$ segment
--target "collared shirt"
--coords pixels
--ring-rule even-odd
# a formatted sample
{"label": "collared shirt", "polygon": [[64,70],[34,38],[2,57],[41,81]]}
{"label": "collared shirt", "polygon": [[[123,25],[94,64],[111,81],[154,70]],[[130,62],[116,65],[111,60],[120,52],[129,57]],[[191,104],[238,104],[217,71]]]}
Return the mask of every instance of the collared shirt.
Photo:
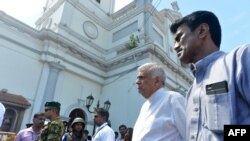
{"label": "collared shirt", "polygon": [[1,127],[4,117],[5,112],[5,108],[3,104],[0,102],[0,127]]}
{"label": "collared shirt", "polygon": [[113,130],[108,126],[107,122],[103,123],[100,127],[98,127],[94,136],[92,140],[93,141],[115,141],[115,135]]}
{"label": "collared shirt", "polygon": [[186,119],[185,112],[185,97],[176,92],[168,91],[167,92],[164,88],[160,88],[148,99],[143,104],[139,115],[134,127],[132,141],[185,141],[185,135],[186,137],[185,130]]}
{"label": "collared shirt", "polygon": [[16,136],[14,141],[35,141],[40,133],[36,133],[33,129],[34,128],[30,127],[19,131]]}
{"label": "collared shirt", "polygon": [[195,65],[196,69],[195,78],[194,82],[187,95],[187,141],[224,141],[223,137],[224,125],[229,124],[250,124],[250,55],[250,45],[245,45],[240,48],[234,50],[227,54],[221,51],[214,52],[214,53],[197,62]]}

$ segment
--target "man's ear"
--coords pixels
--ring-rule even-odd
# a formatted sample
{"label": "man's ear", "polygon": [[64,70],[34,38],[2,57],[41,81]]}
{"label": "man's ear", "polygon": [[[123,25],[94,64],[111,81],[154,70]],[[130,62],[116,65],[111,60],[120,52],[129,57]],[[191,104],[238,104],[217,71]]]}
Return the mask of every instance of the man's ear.
{"label": "man's ear", "polygon": [[200,39],[201,38],[205,38],[209,33],[209,25],[205,23],[203,23],[199,26],[198,30]]}
{"label": "man's ear", "polygon": [[156,84],[161,83],[161,80],[159,76],[156,76],[155,78],[155,82]]}
{"label": "man's ear", "polygon": [[103,120],[106,121],[108,121],[106,116],[103,116]]}

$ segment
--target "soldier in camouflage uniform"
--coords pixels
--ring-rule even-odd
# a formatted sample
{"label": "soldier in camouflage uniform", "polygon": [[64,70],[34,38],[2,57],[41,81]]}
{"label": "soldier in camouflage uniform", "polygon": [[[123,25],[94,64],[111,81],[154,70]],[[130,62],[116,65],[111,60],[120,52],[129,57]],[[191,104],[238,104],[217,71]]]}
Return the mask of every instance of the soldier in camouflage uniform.
{"label": "soldier in camouflage uniform", "polygon": [[45,107],[45,114],[46,118],[50,120],[50,122],[48,122],[42,130],[40,137],[39,136],[38,141],[61,141],[61,139],[64,133],[64,125],[62,121],[59,117],[60,109],[60,103],[53,101],[51,102],[46,102]]}

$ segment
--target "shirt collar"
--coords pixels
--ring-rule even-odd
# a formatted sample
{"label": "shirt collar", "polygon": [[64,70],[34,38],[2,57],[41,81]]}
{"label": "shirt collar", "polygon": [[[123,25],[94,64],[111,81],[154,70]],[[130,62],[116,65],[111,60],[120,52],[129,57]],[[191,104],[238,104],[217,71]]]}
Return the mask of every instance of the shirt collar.
{"label": "shirt collar", "polygon": [[214,52],[202,59],[195,63],[195,76],[198,82],[203,79],[204,75],[205,74],[208,67],[208,66],[220,57],[224,55],[225,53],[222,51],[217,51],[215,52]]}
{"label": "shirt collar", "polygon": [[100,130],[107,125],[107,122],[103,123],[99,128],[98,126],[97,130]]}
{"label": "shirt collar", "polygon": [[148,98],[148,102],[151,103],[157,100],[162,96],[159,96],[163,93],[161,92],[164,91],[164,88],[160,88],[153,93],[155,94],[150,95],[152,96]]}

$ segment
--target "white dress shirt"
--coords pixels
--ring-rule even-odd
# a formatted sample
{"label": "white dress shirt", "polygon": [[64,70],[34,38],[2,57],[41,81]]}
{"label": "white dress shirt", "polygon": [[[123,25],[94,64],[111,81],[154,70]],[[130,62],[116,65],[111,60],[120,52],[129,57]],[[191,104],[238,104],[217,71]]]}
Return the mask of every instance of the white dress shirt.
{"label": "white dress shirt", "polygon": [[169,91],[167,92],[164,88],[160,88],[148,99],[143,104],[139,115],[134,127],[133,136],[132,141],[185,141],[186,134],[185,131],[186,120],[185,111],[185,97],[176,92]]}
{"label": "white dress shirt", "polygon": [[93,138],[92,141],[115,141],[115,135],[113,130],[108,126],[107,122],[101,125],[101,126],[97,128],[96,133]]}

